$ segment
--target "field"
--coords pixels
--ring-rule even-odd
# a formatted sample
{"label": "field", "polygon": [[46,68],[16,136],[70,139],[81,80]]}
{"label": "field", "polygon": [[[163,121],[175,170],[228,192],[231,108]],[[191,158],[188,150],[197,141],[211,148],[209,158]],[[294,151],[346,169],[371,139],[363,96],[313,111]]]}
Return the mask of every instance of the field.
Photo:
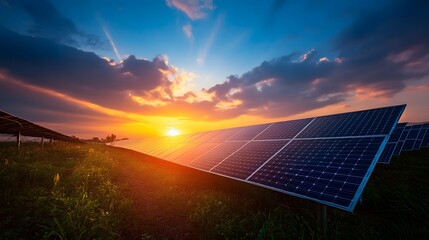
{"label": "field", "polygon": [[0,225],[1,239],[232,239],[429,239],[429,149],[406,153],[393,159],[391,165],[377,166],[364,192],[362,204],[357,206],[354,213],[328,208],[327,233],[323,233],[319,219],[320,205],[313,202],[292,197],[265,189],[180,166],[129,150],[100,145],[74,146],[57,146],[42,150],[37,146],[25,145],[19,153],[14,147],[3,144],[0,148]]}

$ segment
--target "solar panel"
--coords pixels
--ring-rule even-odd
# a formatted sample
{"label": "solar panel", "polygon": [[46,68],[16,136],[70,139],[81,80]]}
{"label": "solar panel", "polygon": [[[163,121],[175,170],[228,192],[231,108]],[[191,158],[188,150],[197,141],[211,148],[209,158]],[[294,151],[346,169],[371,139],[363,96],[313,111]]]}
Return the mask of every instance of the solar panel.
{"label": "solar panel", "polygon": [[385,147],[379,159],[378,163],[387,164],[389,164],[393,155],[394,151],[396,147],[396,143],[394,143],[388,142]]}
{"label": "solar panel", "polygon": [[250,142],[242,148],[224,160],[210,171],[230,177],[242,179],[245,179],[252,173],[262,164],[266,161],[285,145],[289,141],[281,140],[277,141],[258,141]]}
{"label": "solar panel", "polygon": [[410,126],[406,126],[405,130],[406,129],[408,129],[408,132],[407,137],[404,142],[401,152],[404,151],[412,151],[415,143],[419,134],[421,127],[421,125],[412,125]]}
{"label": "solar panel", "polygon": [[234,129],[229,129],[219,130],[219,133],[215,136],[209,139],[208,141],[211,142],[223,142],[239,132],[242,129],[240,128],[232,128]]}
{"label": "solar panel", "polygon": [[387,144],[382,153],[378,162],[378,163],[385,164],[389,164],[396,148],[399,140],[404,129],[407,123],[398,123],[390,136]]}
{"label": "solar panel", "polygon": [[395,147],[395,149],[393,155],[393,156],[397,156],[400,155],[402,148],[404,144],[404,141],[398,141],[398,142]]}
{"label": "solar panel", "polygon": [[168,146],[164,139],[163,151],[157,153],[159,157],[171,161],[215,174],[271,189],[277,191],[308,199],[348,211],[353,210],[372,172],[384,149],[388,141],[390,136],[404,142],[406,138],[405,134],[393,133],[396,124],[406,105],[395,106],[312,118],[213,131],[193,134],[185,138],[185,142]]}
{"label": "solar panel", "polygon": [[203,143],[199,145],[198,145],[184,153],[174,160],[174,162],[177,162],[181,164],[187,164],[191,162],[195,159],[199,157],[210,150],[214,148],[219,143]]}
{"label": "solar panel", "polygon": [[397,143],[400,138],[401,135],[404,130],[407,123],[398,123],[394,130],[389,138],[388,142],[391,143]]}
{"label": "solar panel", "polygon": [[264,124],[262,125],[256,125],[242,128],[241,131],[234,135],[230,138],[229,137],[228,141],[247,140],[250,140],[254,138],[264,130],[271,125],[269,124]]}
{"label": "solar panel", "polygon": [[196,142],[203,143],[209,141],[213,138],[217,136],[220,132],[221,131],[211,131],[207,132],[203,134],[197,138],[191,141]]}
{"label": "solar panel", "polygon": [[375,110],[374,109],[355,112],[331,115],[329,116],[317,117],[314,122],[302,132],[300,133],[299,137],[302,138],[331,137],[354,136],[377,135],[383,135],[390,134],[391,128],[398,120],[392,117],[402,113],[402,108],[392,107],[394,108],[382,108]]}
{"label": "solar panel", "polygon": [[425,134],[424,138],[423,138],[421,147],[424,148],[429,148],[429,123],[427,127],[428,129]]}
{"label": "solar panel", "polygon": [[173,161],[177,158],[194,148],[201,144],[199,143],[191,142],[189,143],[184,145],[183,147],[179,148],[168,155],[163,158],[169,161]]}
{"label": "solar panel", "polygon": [[427,131],[428,131],[429,127],[429,125],[427,124],[422,124],[421,127],[421,129],[418,136],[416,141],[413,147],[413,150],[420,150],[423,146],[423,141]]}
{"label": "solar panel", "polygon": [[243,141],[241,142],[232,142],[222,143],[211,150],[205,154],[196,159],[192,162],[191,161],[190,166],[200,169],[209,171],[212,168],[218,164],[223,160],[246,144],[247,142],[248,141]]}
{"label": "solar panel", "polygon": [[408,135],[411,128],[410,126],[405,126],[405,127],[398,142],[396,147],[394,151],[394,155],[396,156],[400,154],[403,150],[403,147]]}
{"label": "solar panel", "polygon": [[358,190],[367,174],[372,162],[379,151],[379,147],[384,140],[384,137],[371,137],[366,138],[325,139],[309,140],[294,140],[283,149],[266,164],[249,178],[249,181],[264,185],[281,190],[289,194],[299,196],[305,198],[316,199],[328,205],[341,206],[345,208],[349,208],[353,200],[357,200],[359,196]]}
{"label": "solar panel", "polygon": [[257,140],[272,139],[291,139],[295,137],[307,124],[311,122],[312,118],[307,118],[309,119],[296,120],[284,122],[278,122],[274,123],[270,126],[263,132],[256,137]]}

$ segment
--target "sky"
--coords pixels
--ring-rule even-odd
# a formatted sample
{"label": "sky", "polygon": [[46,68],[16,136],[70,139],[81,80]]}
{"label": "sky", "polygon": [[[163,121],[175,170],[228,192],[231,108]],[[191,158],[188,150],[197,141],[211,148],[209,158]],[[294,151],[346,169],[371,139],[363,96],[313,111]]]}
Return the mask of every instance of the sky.
{"label": "sky", "polygon": [[429,17],[429,2],[392,0],[369,1],[297,0],[248,1],[210,0],[109,1],[23,0],[0,0],[0,110],[34,122],[62,133],[82,138],[101,137],[113,133],[120,137],[138,138],[163,135],[173,128],[185,133],[302,118],[407,103],[407,108],[400,121],[421,122],[429,120]]}

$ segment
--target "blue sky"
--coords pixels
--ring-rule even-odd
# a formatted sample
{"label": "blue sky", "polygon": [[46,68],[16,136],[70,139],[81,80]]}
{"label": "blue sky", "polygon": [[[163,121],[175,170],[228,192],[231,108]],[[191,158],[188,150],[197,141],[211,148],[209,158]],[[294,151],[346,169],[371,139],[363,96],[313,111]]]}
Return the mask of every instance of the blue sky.
{"label": "blue sky", "polygon": [[[193,18],[167,1],[51,1],[58,11],[73,22],[79,30],[96,35],[104,42],[104,46],[97,48],[91,48],[87,46],[79,46],[83,49],[119,61],[111,47],[102,29],[102,24],[108,30],[122,59],[131,54],[141,58],[151,59],[159,55],[166,55],[172,65],[194,72],[199,76],[195,82],[198,87],[209,87],[215,82],[223,82],[228,75],[242,74],[265,61],[295,52],[302,54],[312,49],[316,49],[325,56],[332,58],[337,55],[330,45],[337,34],[364,13],[376,10],[386,5],[386,1],[369,2],[365,4],[361,1],[259,1],[206,1],[211,7],[201,9],[201,16]],[[21,30],[24,34],[28,27],[28,23],[23,16],[20,29],[12,22],[4,25]],[[184,26],[191,26],[192,37],[187,37],[184,32]],[[15,11],[6,11],[6,13],[15,14],[20,10]]]}
{"label": "blue sky", "polygon": [[[256,123],[388,105],[409,103],[403,121],[424,121],[429,119],[423,112],[421,102],[429,99],[429,22],[427,1],[328,1],[308,0],[238,1],[204,0],[120,1],[0,0],[0,7],[0,109],[52,126],[63,126],[62,122],[82,122],[89,126],[97,126],[106,121],[125,124],[140,121],[148,130],[152,123],[165,119],[165,125],[180,122],[194,123],[194,130],[238,125],[244,119],[253,119],[248,123]],[[79,130],[68,127],[66,131],[71,134]]]}

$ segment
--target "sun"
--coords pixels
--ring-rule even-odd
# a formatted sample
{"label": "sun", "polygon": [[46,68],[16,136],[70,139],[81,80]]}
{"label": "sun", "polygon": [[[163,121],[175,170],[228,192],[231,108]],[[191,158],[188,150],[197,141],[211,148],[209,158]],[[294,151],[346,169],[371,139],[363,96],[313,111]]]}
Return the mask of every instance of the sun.
{"label": "sun", "polygon": [[170,128],[166,131],[166,135],[168,136],[172,136],[170,137],[176,136],[180,134],[180,131],[178,129],[174,128]]}

